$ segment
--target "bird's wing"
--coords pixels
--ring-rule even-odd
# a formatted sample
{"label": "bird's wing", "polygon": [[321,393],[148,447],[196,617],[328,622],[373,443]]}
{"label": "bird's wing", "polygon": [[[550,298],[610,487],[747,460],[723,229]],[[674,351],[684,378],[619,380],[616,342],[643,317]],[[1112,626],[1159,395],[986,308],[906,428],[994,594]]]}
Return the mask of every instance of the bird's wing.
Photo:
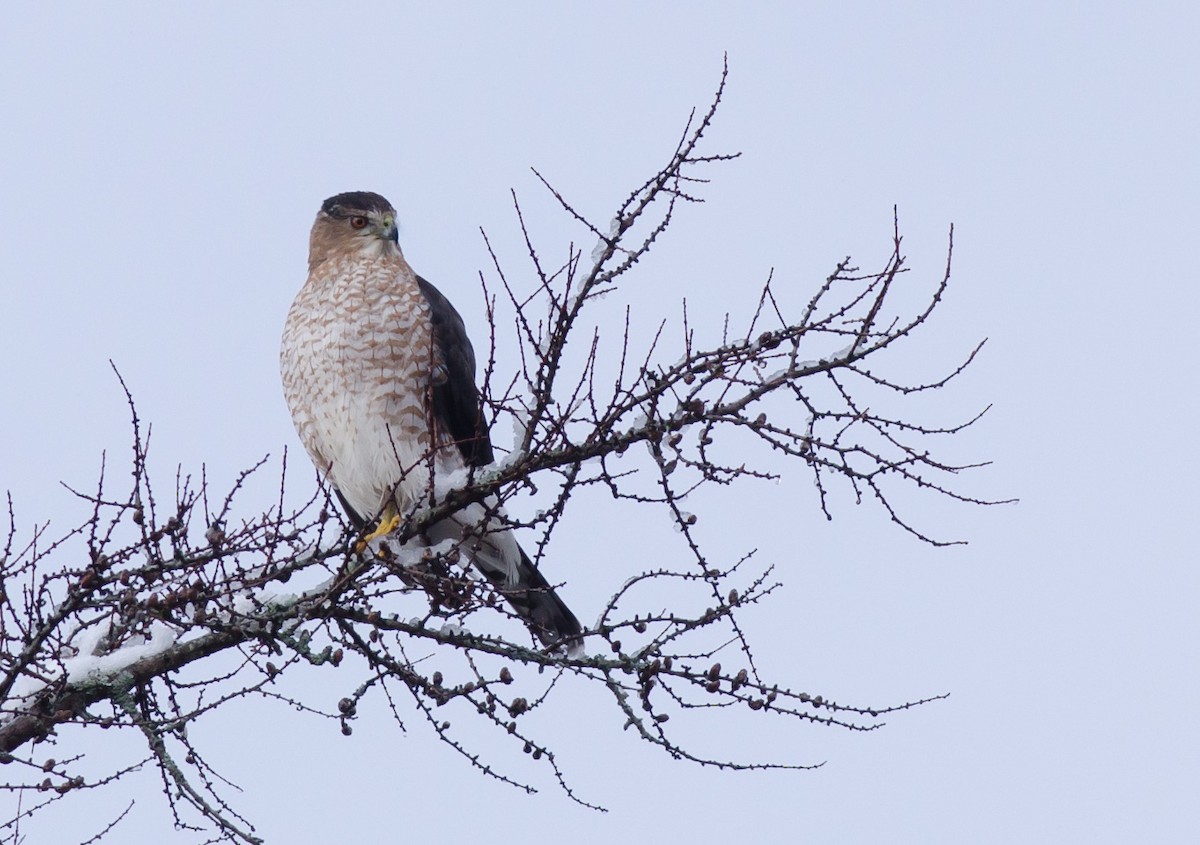
{"label": "bird's wing", "polygon": [[418,276],[416,281],[429,304],[436,355],[444,369],[444,378],[435,378],[431,390],[432,411],[435,420],[456,444],[468,466],[483,466],[491,463],[494,458],[488,428],[475,378],[475,356],[461,316],[445,296],[427,280]]}
{"label": "bird's wing", "polygon": [[[572,657],[582,655],[581,625],[509,532],[494,520],[495,510],[486,516],[484,503],[475,503],[462,512],[444,520],[426,530],[427,539],[436,544],[444,537],[459,540],[471,532],[466,526],[487,525],[483,536],[477,540],[471,553],[474,563],[531,626],[539,639],[547,645],[569,640],[568,650]],[[453,439],[468,466],[482,466],[493,462],[493,451],[475,377],[475,358],[462,318],[447,299],[429,282],[418,276],[417,281],[430,306],[436,359],[445,369],[444,378],[435,377],[431,388],[434,423]]]}

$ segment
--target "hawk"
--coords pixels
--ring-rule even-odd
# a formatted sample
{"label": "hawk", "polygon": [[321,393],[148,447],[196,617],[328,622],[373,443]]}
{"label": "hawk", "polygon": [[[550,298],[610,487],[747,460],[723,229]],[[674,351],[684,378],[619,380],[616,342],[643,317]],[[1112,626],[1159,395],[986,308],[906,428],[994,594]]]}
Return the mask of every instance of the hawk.
{"label": "hawk", "polygon": [[[402,515],[432,496],[435,482],[493,462],[493,449],[475,378],[475,357],[461,317],[442,292],[412,270],[399,247],[395,210],[385,198],[372,192],[349,192],[330,197],[322,205],[311,230],[308,277],[289,310],[281,344],[281,373],[286,400],[300,438],[315,466],[332,487],[352,523],[362,531],[376,525],[368,540],[396,529]],[[453,542],[497,588],[545,645],[568,643],[572,653],[580,652],[581,625],[498,518],[496,506],[474,503],[425,531],[428,543]]]}

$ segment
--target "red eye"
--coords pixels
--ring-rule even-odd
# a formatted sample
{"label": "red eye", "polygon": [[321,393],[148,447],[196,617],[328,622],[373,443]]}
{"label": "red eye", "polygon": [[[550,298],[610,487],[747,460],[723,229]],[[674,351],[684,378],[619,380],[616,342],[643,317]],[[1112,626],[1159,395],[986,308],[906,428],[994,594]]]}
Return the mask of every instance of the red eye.
{"label": "red eye", "polygon": [[350,218],[350,224],[355,230],[360,230],[366,227],[368,223],[367,218],[362,216],[355,216]]}

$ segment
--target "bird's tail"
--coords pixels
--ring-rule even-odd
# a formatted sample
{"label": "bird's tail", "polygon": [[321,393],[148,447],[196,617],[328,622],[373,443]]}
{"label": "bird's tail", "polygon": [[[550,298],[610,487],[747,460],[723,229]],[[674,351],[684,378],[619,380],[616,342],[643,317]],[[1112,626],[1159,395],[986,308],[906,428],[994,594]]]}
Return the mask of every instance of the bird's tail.
{"label": "bird's tail", "polygon": [[494,580],[498,589],[519,615],[528,623],[535,634],[544,645],[564,645],[571,657],[582,655],[582,627],[577,618],[557,594],[524,551],[518,546],[520,561],[515,585]]}
{"label": "bird's tail", "polygon": [[518,543],[510,531],[489,517],[482,505],[474,504],[428,528],[424,536],[433,546],[448,539],[458,544],[480,572],[490,581],[529,627],[542,644],[556,649],[565,648],[570,657],[583,655],[583,629],[579,621],[550,585]]}

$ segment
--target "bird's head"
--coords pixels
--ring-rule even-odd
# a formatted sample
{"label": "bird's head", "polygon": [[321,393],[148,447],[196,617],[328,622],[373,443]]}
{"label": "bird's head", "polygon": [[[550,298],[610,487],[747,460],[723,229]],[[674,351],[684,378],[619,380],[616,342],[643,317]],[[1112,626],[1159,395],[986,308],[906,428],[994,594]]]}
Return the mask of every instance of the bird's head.
{"label": "bird's head", "polygon": [[336,195],[324,201],[314,223],[310,239],[310,266],[321,262],[336,254],[347,254],[377,256],[389,253],[399,254],[396,211],[385,198],[373,192],[350,192]]}

